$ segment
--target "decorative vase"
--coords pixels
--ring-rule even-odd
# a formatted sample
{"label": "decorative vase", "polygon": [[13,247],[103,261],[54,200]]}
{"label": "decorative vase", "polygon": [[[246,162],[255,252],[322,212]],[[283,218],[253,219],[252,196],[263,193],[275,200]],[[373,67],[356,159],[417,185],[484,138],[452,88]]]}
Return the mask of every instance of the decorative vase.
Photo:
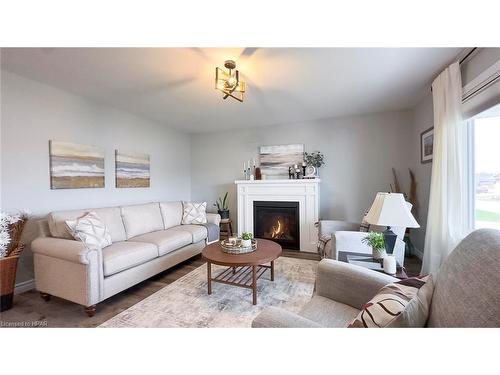
{"label": "decorative vase", "polygon": [[241,242],[241,246],[244,247],[251,247],[252,245],[251,239],[246,240],[242,239]]}
{"label": "decorative vase", "polygon": [[221,219],[229,219],[229,210],[218,210],[218,213],[221,217]]}
{"label": "decorative vase", "polygon": [[374,259],[382,259],[386,256],[386,252],[385,248],[379,249],[372,247],[372,255]]}
{"label": "decorative vase", "polygon": [[13,304],[13,298],[14,292],[17,267],[19,256],[9,256],[0,258],[0,292],[1,296],[0,301],[0,311],[4,311],[10,309]]}

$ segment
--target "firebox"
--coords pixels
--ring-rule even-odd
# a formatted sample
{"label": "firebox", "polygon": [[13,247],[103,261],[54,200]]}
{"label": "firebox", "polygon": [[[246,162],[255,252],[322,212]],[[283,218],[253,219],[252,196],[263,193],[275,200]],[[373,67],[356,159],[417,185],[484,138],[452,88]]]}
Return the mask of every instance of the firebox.
{"label": "firebox", "polygon": [[285,249],[300,250],[299,208],[299,202],[268,201],[253,201],[254,235],[257,238],[262,238],[272,240],[278,243]]}

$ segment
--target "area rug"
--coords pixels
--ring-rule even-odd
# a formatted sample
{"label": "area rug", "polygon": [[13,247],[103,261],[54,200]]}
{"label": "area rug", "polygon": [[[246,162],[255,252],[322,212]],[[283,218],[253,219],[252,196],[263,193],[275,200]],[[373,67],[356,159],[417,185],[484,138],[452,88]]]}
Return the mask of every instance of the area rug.
{"label": "area rug", "polygon": [[[271,306],[280,307],[293,312],[298,312],[311,298],[313,291],[318,261],[281,257],[275,261],[275,281],[270,281],[270,270],[266,271],[258,281],[257,305],[252,305],[252,290],[218,283],[212,283],[212,295],[207,295],[207,266],[203,265],[152,295],[100,325],[102,327],[250,327],[253,319],[265,308]],[[211,275],[215,275],[225,268],[213,265]]]}

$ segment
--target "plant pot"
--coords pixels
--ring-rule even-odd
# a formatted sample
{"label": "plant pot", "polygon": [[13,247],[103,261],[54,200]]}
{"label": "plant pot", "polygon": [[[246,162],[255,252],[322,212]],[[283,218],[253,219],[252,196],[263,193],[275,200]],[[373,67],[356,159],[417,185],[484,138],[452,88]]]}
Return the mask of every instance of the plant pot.
{"label": "plant pot", "polygon": [[218,213],[221,217],[221,219],[229,219],[229,210],[218,210]]}
{"label": "plant pot", "polygon": [[242,239],[241,242],[241,246],[244,247],[251,247],[252,245],[251,239],[245,240]]}
{"label": "plant pot", "polygon": [[11,256],[0,258],[0,311],[4,311],[10,309],[13,304],[13,299],[15,284],[17,267],[19,256]]}
{"label": "plant pot", "polygon": [[387,254],[385,249],[377,249],[373,247],[372,248],[372,255],[374,259],[383,259]]}

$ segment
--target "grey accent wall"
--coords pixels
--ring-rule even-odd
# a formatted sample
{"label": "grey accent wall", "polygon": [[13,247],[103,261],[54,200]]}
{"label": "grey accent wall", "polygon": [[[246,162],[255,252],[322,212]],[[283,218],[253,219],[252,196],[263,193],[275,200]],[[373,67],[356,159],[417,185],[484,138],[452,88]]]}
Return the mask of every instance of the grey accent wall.
{"label": "grey accent wall", "polygon": [[359,222],[364,212],[369,208],[377,191],[389,191],[389,186],[393,181],[391,167],[395,167],[401,177],[401,182],[406,189],[408,185],[408,166],[413,165],[412,128],[413,119],[411,111],[404,111],[319,120],[308,122],[247,129],[243,130],[192,135],[191,174],[192,178],[191,193],[193,200],[206,201],[211,205],[219,195],[229,190],[229,200],[232,220],[236,221],[236,192],[234,180],[243,178],[243,162],[255,157],[257,159],[259,146],[263,145],[303,143],[307,152],[319,150],[325,154],[327,164],[320,169],[321,184],[320,217],[324,219],[335,219]]}
{"label": "grey accent wall", "polygon": [[[188,134],[169,129],[168,126],[150,122],[124,112],[100,105],[63,91],[1,70],[2,77],[1,86],[1,209],[8,211],[28,209],[36,216],[43,216],[54,210],[108,206],[163,200],[190,200],[190,138]],[[48,143],[50,139],[96,145],[106,150],[105,168],[106,172],[105,188],[99,189],[50,190]],[[117,189],[114,180],[114,152],[117,148],[125,150],[148,153],[151,158],[151,188]],[[18,283],[32,278],[32,259],[29,247],[23,254],[18,273]],[[29,241],[35,230],[29,227],[25,241]]]}

